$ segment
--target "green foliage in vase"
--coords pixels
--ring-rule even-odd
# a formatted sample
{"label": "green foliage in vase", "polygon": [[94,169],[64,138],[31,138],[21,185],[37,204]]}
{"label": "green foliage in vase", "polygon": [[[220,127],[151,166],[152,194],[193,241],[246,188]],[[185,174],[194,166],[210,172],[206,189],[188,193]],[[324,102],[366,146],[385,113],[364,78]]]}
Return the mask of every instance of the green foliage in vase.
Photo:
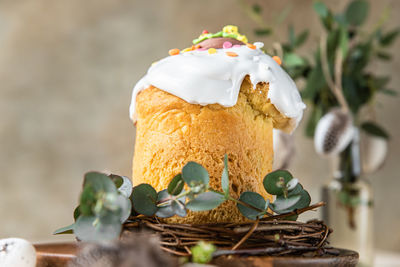
{"label": "green foliage in vase", "polygon": [[[83,188],[80,198],[79,206],[74,210],[74,224],[58,229],[54,234],[74,233],[79,240],[88,241],[97,241],[112,240],[118,238],[122,229],[122,224],[130,218],[138,216],[153,216],[164,218],[175,216],[186,217],[187,210],[196,211],[205,211],[214,209],[226,201],[234,201],[242,215],[251,220],[261,219],[265,216],[271,216],[270,210],[289,220],[297,220],[297,215],[290,212],[309,207],[311,199],[308,193],[288,171],[281,170],[269,173],[265,177],[263,182],[265,190],[270,194],[276,196],[275,202],[271,203],[263,198],[260,194],[253,192],[243,192],[238,199],[230,195],[229,181],[228,158],[226,154],[223,161],[224,165],[221,177],[221,185],[222,191],[215,190],[209,187],[209,173],[203,166],[195,162],[188,162],[183,168],[181,173],[176,175],[171,181],[167,189],[157,192],[150,184],[141,184],[132,188],[132,184],[127,177],[115,175],[107,175],[95,172],[85,174]],[[187,190],[183,190],[186,184]]]}
{"label": "green foliage in vase", "polygon": [[[335,66],[339,50],[343,57],[341,68],[341,83],[345,99],[358,126],[364,125],[361,129],[371,135],[387,138],[388,134],[382,127],[375,122],[368,121],[369,125],[359,119],[360,108],[372,103],[377,93],[381,93],[390,96],[396,96],[397,92],[387,87],[390,80],[390,76],[377,75],[375,70],[370,68],[370,63],[374,61],[388,62],[393,57],[387,50],[395,41],[400,33],[400,27],[388,30],[384,29],[383,24],[389,17],[386,9],[381,19],[369,33],[362,28],[367,19],[369,11],[369,2],[365,0],[352,0],[343,12],[335,13],[327,7],[323,1],[315,1],[312,7],[319,18],[325,32],[327,41],[326,46],[327,68],[331,77],[335,76]],[[305,80],[305,85],[301,92],[303,99],[308,102],[311,112],[307,122],[306,135],[313,138],[316,125],[321,117],[334,107],[339,106],[338,101],[330,89],[324,75],[320,46],[312,54],[312,61],[298,53],[298,48],[306,42],[309,34],[308,29],[297,34],[291,24],[288,29],[288,36],[287,41],[266,49],[268,53],[282,57],[282,66],[294,80],[301,79]],[[263,18],[263,8],[257,4],[250,7],[245,5],[243,1],[239,1],[250,16],[258,25],[254,32],[258,37],[263,38],[274,35],[274,29],[279,29],[279,24],[285,19],[289,12],[290,6],[282,11],[273,22],[266,23]]]}
{"label": "green foliage in vase", "polygon": [[[335,66],[339,51],[343,57],[341,68],[341,84],[345,98],[358,126],[362,124],[359,117],[360,109],[372,102],[377,93],[396,95],[396,92],[387,88],[390,77],[377,75],[375,70],[370,68],[370,63],[376,60],[387,61],[391,59],[391,55],[387,52],[387,48],[394,42],[400,32],[400,28],[384,31],[381,21],[371,32],[364,31],[362,27],[367,18],[369,10],[369,3],[364,0],[355,0],[350,2],[344,11],[336,14],[322,2],[315,2],[313,8],[318,15],[326,33],[327,39],[326,48],[326,55],[329,73],[331,77],[335,76]],[[323,72],[321,48],[314,52],[314,64],[310,66],[310,72],[304,76],[306,80],[306,85],[302,93],[303,98],[311,103],[312,113],[308,121],[306,131],[307,136],[313,137],[316,124],[320,118],[332,108],[339,105],[327,82]],[[387,138],[388,136],[383,128],[376,123],[370,122],[369,127],[361,127],[366,133]]]}

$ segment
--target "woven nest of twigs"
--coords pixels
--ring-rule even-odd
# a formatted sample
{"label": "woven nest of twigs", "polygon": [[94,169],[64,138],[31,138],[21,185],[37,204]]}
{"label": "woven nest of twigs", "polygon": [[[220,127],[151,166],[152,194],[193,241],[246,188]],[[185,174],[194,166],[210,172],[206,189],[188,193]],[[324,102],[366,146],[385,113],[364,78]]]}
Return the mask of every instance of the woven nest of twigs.
{"label": "woven nest of twigs", "polygon": [[315,220],[306,223],[302,222],[283,220],[285,216],[302,213],[308,210],[322,206],[324,204],[319,203],[309,207],[286,214],[277,215],[264,218],[253,222],[236,224],[228,223],[194,225],[186,224],[169,224],[160,222],[156,218],[142,217],[131,217],[124,225],[124,231],[130,232],[143,231],[153,232],[159,236],[161,248],[168,253],[178,256],[190,256],[190,247],[195,245],[200,241],[211,242],[219,248],[213,255],[215,256],[235,254],[244,255],[263,255],[276,256],[299,255],[308,256],[326,254],[335,254],[336,251],[327,246],[327,239],[332,230],[321,221]]}

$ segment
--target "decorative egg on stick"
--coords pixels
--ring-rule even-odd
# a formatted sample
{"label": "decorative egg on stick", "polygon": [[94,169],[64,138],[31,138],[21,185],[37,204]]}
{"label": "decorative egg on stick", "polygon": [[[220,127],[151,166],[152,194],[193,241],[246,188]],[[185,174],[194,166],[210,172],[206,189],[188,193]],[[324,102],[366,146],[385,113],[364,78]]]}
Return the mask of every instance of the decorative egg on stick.
{"label": "decorative egg on stick", "polygon": [[354,130],[353,121],[350,114],[342,109],[338,108],[334,108],[320,119],[316,127],[314,141],[315,148],[318,153],[322,155],[336,155],[343,151],[349,144],[352,140],[354,136]]}
{"label": "decorative egg on stick", "polygon": [[365,174],[370,174],[375,172],[379,170],[383,166],[387,156],[388,146],[388,142],[386,138],[371,135],[369,134],[361,134],[361,145],[360,147],[362,156],[361,158],[362,172]]}

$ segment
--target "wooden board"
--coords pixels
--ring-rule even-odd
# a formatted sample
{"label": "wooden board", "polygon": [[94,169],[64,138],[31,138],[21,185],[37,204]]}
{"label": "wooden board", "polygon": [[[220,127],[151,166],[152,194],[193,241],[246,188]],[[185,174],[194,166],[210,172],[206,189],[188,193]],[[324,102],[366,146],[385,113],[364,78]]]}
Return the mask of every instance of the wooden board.
{"label": "wooden board", "polygon": [[[279,257],[257,256],[248,257],[226,256],[216,258],[212,263],[218,266],[241,267],[278,267],[301,266],[313,267],[336,266],[342,266],[347,267],[356,266],[358,259],[358,253],[350,250],[339,249],[339,256],[307,257]],[[75,241],[70,243],[60,243],[36,244],[35,246],[37,253],[37,267],[67,267],[68,261],[75,257],[78,251],[77,244]]]}

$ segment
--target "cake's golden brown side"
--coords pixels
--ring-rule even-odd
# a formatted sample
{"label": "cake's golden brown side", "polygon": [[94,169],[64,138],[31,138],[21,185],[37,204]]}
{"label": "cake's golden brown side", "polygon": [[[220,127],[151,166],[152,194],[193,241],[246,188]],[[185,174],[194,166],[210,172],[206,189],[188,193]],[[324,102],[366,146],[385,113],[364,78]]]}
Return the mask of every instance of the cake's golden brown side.
{"label": "cake's golden brown side", "polygon": [[[136,101],[137,123],[136,140],[133,164],[133,184],[149,183],[158,191],[166,189],[170,181],[182,168],[189,161],[195,161],[204,166],[210,174],[210,187],[221,191],[220,179],[223,168],[223,155],[228,154],[229,163],[230,189],[233,196],[237,198],[243,191],[250,191],[257,192],[266,198],[272,199],[264,190],[262,182],[265,175],[271,171],[273,156],[273,148],[272,133],[273,125],[284,125],[289,121],[279,113],[272,104],[265,102],[268,91],[268,84],[259,84],[256,90],[253,89],[247,76],[242,84],[238,100],[235,106],[226,108],[217,104],[204,106],[192,104],[152,86],[139,93]],[[167,220],[172,223],[203,223],[240,222],[245,220],[236,207],[235,203],[228,201],[215,210],[204,212],[191,212],[184,219],[176,216]]]}

